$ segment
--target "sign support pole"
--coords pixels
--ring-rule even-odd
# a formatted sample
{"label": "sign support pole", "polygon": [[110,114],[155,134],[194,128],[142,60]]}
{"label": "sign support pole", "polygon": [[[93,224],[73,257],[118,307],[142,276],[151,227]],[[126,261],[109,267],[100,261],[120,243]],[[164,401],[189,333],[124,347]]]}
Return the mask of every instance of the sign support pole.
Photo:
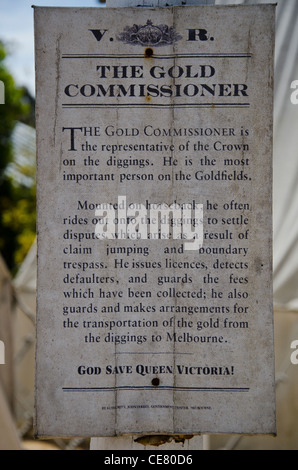
{"label": "sign support pole", "polygon": [[[171,439],[171,436],[146,436],[137,439],[133,436],[126,436],[122,437],[102,438],[91,438],[90,450],[148,450],[152,449],[169,450],[208,450],[209,444],[208,436],[196,436],[191,439],[183,441],[182,439],[181,443]],[[187,6],[194,5],[214,5],[216,0],[129,0],[106,0],[106,6],[111,8],[126,7],[153,7],[176,6],[183,5]]]}

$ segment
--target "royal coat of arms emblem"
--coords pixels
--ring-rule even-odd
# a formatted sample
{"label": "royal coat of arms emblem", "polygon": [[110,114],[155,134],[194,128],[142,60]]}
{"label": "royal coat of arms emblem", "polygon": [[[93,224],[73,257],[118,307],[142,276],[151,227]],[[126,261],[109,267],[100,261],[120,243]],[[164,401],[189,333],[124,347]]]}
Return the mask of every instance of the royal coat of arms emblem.
{"label": "royal coat of arms emblem", "polygon": [[124,28],[124,30],[117,38],[118,40],[127,44],[135,45],[148,46],[163,46],[170,45],[179,40],[183,38],[180,35],[176,33],[174,27],[170,27],[166,25],[161,25],[155,26],[151,20],[147,20],[146,25],[137,25],[135,24],[131,27],[128,26]]}

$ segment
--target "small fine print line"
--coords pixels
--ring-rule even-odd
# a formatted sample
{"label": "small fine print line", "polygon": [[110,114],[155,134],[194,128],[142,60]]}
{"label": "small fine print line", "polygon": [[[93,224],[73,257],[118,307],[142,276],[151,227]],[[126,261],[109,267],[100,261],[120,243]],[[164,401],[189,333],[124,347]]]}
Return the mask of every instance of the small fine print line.
{"label": "small fine print line", "polygon": [[126,352],[120,351],[122,352],[117,352],[114,354],[119,355],[127,355],[125,354],[132,355],[191,355],[192,357],[193,353],[189,353],[169,352]]}

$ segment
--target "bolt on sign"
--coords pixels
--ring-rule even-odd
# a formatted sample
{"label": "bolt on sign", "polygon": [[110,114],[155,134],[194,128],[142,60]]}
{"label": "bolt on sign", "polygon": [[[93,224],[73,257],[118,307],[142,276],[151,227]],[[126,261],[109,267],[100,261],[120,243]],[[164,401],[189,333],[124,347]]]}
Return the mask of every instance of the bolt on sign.
{"label": "bolt on sign", "polygon": [[271,235],[273,56],[275,7],[271,5],[250,6],[95,9],[83,8],[35,8],[38,170],[38,290],[35,430],[37,436],[113,436],[123,434],[178,434],[218,433],[275,434],[275,414],[272,299]]}

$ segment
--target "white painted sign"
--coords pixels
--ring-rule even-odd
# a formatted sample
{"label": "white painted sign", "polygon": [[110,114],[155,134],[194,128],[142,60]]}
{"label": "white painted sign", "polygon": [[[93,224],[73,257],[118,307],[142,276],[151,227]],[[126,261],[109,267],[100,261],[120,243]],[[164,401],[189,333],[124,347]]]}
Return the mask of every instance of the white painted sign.
{"label": "white painted sign", "polygon": [[37,96],[38,190],[38,294],[36,392],[36,435],[41,436],[112,436],[122,434],[275,433],[271,250],[272,108],[274,5],[253,6],[97,9],[77,8],[35,8]]}

